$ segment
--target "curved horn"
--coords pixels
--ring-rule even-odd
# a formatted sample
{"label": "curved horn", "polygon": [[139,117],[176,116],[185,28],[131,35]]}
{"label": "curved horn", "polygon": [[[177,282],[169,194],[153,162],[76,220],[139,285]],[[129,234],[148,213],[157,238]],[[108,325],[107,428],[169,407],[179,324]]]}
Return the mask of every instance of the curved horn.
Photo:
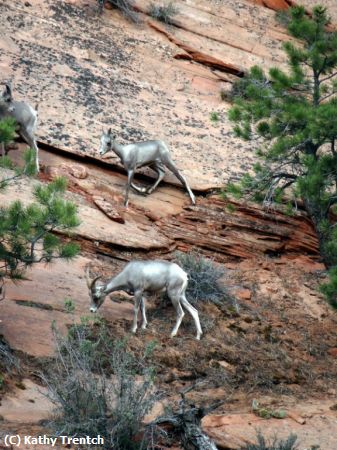
{"label": "curved horn", "polygon": [[96,281],[101,278],[102,278],[102,275],[98,275],[100,276],[95,277],[91,283],[90,289],[92,289],[95,285]]}
{"label": "curved horn", "polygon": [[91,280],[89,272],[89,266],[87,266],[85,270],[85,276],[88,288],[91,290],[94,286],[98,279],[102,278],[102,275],[97,276],[92,280]]}
{"label": "curved horn", "polygon": [[90,290],[91,288],[92,282],[90,278],[89,270],[89,266],[87,266],[85,270],[85,275],[87,286]]}

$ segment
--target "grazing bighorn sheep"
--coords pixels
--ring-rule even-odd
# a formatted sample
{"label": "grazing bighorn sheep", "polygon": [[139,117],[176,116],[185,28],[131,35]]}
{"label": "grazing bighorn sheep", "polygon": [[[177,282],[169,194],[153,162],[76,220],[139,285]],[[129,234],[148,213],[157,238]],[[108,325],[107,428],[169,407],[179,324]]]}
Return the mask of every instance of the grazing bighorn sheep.
{"label": "grazing bighorn sheep", "polygon": [[[111,127],[106,134],[103,130],[100,140],[100,146],[99,153],[103,155],[111,150],[119,157],[128,175],[128,179],[124,204],[127,208],[128,204],[128,198],[130,186],[140,193],[151,194],[155,189],[163,178],[165,174],[165,167],[172,171],[183,185],[187,191],[191,200],[192,204],[195,204],[195,197],[183,175],[178,170],[170,155],[167,145],[162,140],[155,140],[140,142],[123,146],[116,142],[116,136],[112,136]],[[140,188],[133,183],[133,179],[136,169],[145,166],[150,166],[158,175],[157,179],[153,185],[147,188]]]}
{"label": "grazing bighorn sheep", "polygon": [[18,132],[28,145],[36,151],[36,168],[38,172],[39,170],[38,148],[34,134],[35,132],[37,121],[37,111],[30,106],[27,102],[13,100],[11,88],[10,84],[6,83],[5,88],[0,99],[0,120],[6,117],[13,117],[17,123],[18,127]]}
{"label": "grazing bighorn sheep", "polygon": [[147,325],[145,302],[143,294],[166,291],[176,311],[177,317],[176,323],[171,333],[171,338],[176,335],[184,315],[183,306],[191,315],[195,323],[197,331],[196,339],[201,339],[202,331],[197,310],[188,302],[185,296],[188,281],[188,277],[184,270],[174,263],[158,260],[149,260],[145,261],[130,261],[121,272],[105,284],[95,284],[100,276],[91,281],[89,278],[88,267],[86,270],[87,283],[92,303],[90,307],[90,312],[95,312],[103,303],[108,294],[115,291],[124,291],[133,296],[135,300],[134,307],[134,316],[132,328],[132,332],[135,333],[137,329],[138,310],[141,306],[142,318],[142,323],[141,328],[145,329]]}

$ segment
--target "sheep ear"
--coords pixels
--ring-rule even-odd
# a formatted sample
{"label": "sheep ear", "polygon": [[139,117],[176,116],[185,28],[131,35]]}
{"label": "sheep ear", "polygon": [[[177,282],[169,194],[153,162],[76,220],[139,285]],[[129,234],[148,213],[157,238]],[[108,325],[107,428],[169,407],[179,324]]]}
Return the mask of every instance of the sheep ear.
{"label": "sheep ear", "polygon": [[2,284],[0,286],[0,301],[4,299],[5,297],[6,292],[4,284],[4,282],[2,279]]}
{"label": "sheep ear", "polygon": [[109,128],[108,133],[108,135],[111,135],[112,134],[112,130],[113,129]]}
{"label": "sheep ear", "polygon": [[12,101],[12,96],[11,85],[8,83],[5,84],[5,89],[3,93],[2,94],[3,99],[8,102]]}

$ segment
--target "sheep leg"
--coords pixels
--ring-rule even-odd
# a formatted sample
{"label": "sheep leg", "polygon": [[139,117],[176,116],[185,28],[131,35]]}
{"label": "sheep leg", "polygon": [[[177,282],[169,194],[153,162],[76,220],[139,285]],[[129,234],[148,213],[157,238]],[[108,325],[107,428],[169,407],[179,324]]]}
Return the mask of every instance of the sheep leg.
{"label": "sheep leg", "polygon": [[181,306],[179,296],[176,292],[172,292],[167,291],[168,295],[176,311],[177,319],[176,318],[176,323],[172,331],[170,336],[173,337],[176,335],[181,324],[183,318],[185,314],[182,307]]}
{"label": "sheep leg", "polygon": [[158,175],[156,180],[154,184],[151,186],[144,188],[146,187],[140,187],[136,185],[132,182],[131,187],[139,193],[144,194],[151,194],[156,188],[159,184],[163,178],[165,174],[165,166],[157,162],[150,166],[157,174]]}
{"label": "sheep leg", "polygon": [[202,331],[199,318],[198,312],[187,300],[185,296],[185,293],[182,293],[180,297],[181,304],[183,305],[185,309],[189,312],[193,319],[196,327],[197,331],[196,339],[199,340],[202,334]]}
{"label": "sheep leg", "polygon": [[141,328],[144,330],[146,329],[148,322],[147,323],[146,311],[146,307],[145,302],[146,300],[144,296],[142,296],[141,301],[141,305],[140,303],[142,315],[142,324]]}
{"label": "sheep leg", "polygon": [[172,171],[172,172],[179,180],[185,188],[188,193],[190,198],[193,205],[195,204],[195,197],[183,175],[181,174],[172,160],[168,154],[164,158],[163,162],[168,169]]}
{"label": "sheep leg", "polygon": [[29,146],[31,148],[35,150],[35,157],[36,169],[38,173],[39,171],[39,160],[38,149],[35,138],[34,138],[33,134],[26,130],[20,130],[20,132],[19,132],[21,136],[26,142]]}
{"label": "sheep leg", "polygon": [[165,169],[163,165],[159,163],[156,163],[152,168],[158,175],[157,179],[154,184],[146,189],[147,194],[151,194],[156,188],[164,177],[165,173]]}
{"label": "sheep leg", "polygon": [[142,302],[142,293],[143,292],[139,291],[135,293],[134,300],[134,315],[132,327],[131,329],[132,333],[136,333],[137,328],[138,316],[139,308]]}
{"label": "sheep leg", "polygon": [[130,187],[134,176],[134,169],[132,169],[128,171],[128,179],[126,188],[126,192],[125,196],[124,205],[127,209],[128,205],[128,199]]}
{"label": "sheep leg", "polygon": [[131,183],[131,187],[136,191],[141,194],[145,194],[147,192],[147,188],[138,186],[136,184],[132,183]]}

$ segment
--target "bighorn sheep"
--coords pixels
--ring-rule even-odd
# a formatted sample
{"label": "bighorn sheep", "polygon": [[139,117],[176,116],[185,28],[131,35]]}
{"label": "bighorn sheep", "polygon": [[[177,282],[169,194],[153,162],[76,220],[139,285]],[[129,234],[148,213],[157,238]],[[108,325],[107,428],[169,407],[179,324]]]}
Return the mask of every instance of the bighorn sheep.
{"label": "bighorn sheep", "polygon": [[174,263],[158,260],[149,260],[145,261],[130,261],[121,272],[105,284],[97,284],[98,277],[91,281],[89,277],[88,268],[86,270],[87,283],[91,300],[90,312],[95,312],[103,303],[108,294],[115,291],[124,291],[131,295],[134,295],[134,316],[132,328],[132,332],[135,333],[137,329],[138,309],[141,308],[142,318],[142,323],[141,328],[145,329],[147,325],[145,302],[144,293],[150,293],[166,291],[176,311],[177,317],[176,323],[171,333],[171,338],[176,335],[184,315],[183,306],[191,315],[195,323],[197,331],[196,339],[200,339],[202,332],[198,312],[186,299],[185,294],[188,282],[188,277],[184,270]]}
{"label": "bighorn sheep", "polygon": [[[170,155],[167,145],[162,140],[155,140],[140,142],[123,146],[116,142],[116,136],[112,136],[111,127],[106,134],[103,130],[100,140],[100,146],[99,153],[103,155],[111,150],[119,157],[128,175],[128,179],[124,204],[127,208],[128,204],[128,198],[130,186],[140,193],[151,194],[155,189],[163,178],[165,174],[165,167],[172,171],[183,185],[187,191],[191,200],[192,204],[195,204],[195,197],[183,175],[178,170]],[[153,185],[147,188],[142,188],[133,184],[133,179],[136,169],[145,166],[150,166],[158,175],[157,179]]]}
{"label": "bighorn sheep", "polygon": [[34,134],[35,132],[37,120],[37,111],[30,106],[27,102],[13,100],[11,86],[7,82],[5,85],[5,89],[0,98],[0,120],[6,117],[13,117],[17,123],[18,127],[18,132],[28,145],[36,151],[36,168],[38,172],[39,170],[38,148]]}

